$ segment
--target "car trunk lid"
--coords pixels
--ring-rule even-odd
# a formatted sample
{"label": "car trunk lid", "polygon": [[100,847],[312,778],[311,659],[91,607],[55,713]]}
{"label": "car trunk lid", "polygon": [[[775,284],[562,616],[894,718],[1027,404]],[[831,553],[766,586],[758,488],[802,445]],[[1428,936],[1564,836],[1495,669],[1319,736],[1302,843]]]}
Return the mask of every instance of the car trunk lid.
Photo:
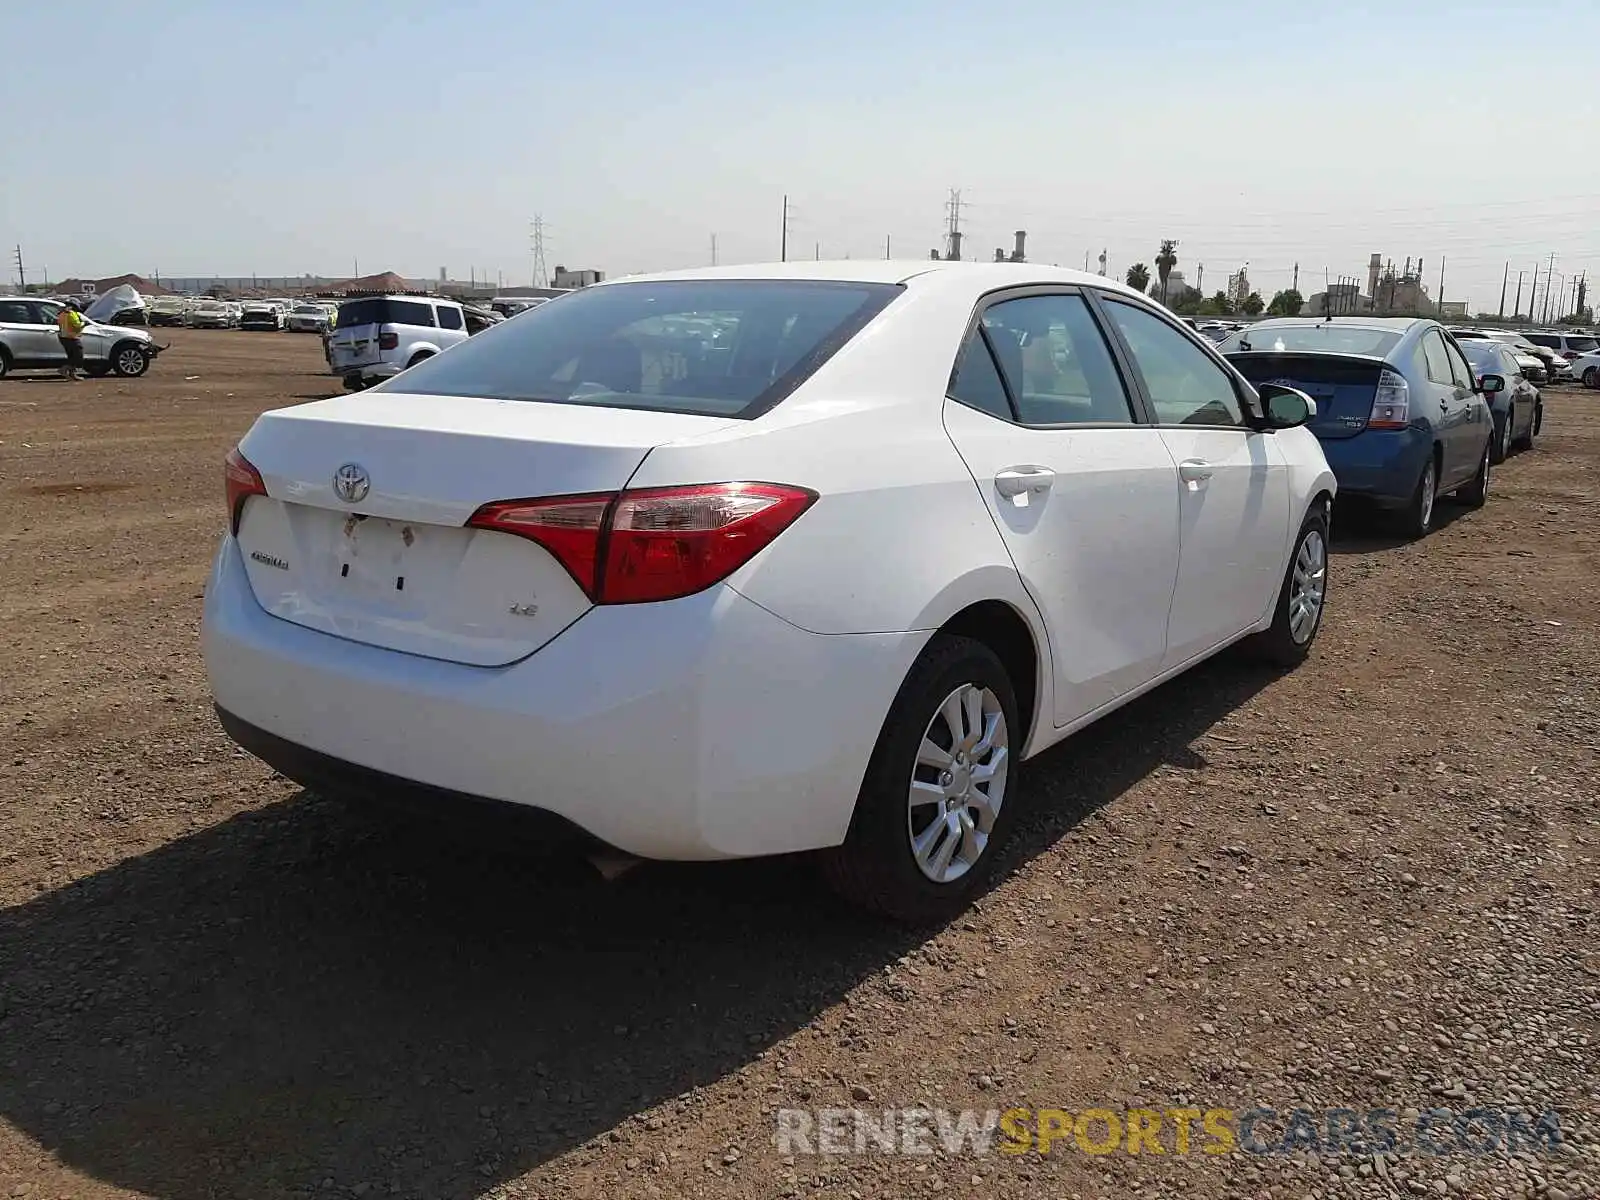
{"label": "car trunk lid", "polygon": [[619,491],[653,447],[714,431],[732,422],[719,418],[570,405],[389,394],[376,391],[264,414],[240,447],[260,474],[268,494],[245,502],[237,535],[252,589],[264,610],[287,621],[364,644],[483,667],[508,664],[535,652],[592,606],[588,596],[556,558],[534,541],[494,530],[464,527],[482,505],[508,499]]}
{"label": "car trunk lid", "polygon": [[1317,414],[1307,426],[1320,438],[1335,439],[1351,437],[1365,430],[1386,363],[1379,357],[1352,354],[1239,351],[1227,354],[1228,359],[1253,384],[1275,383],[1295,387],[1310,396],[1317,403]]}

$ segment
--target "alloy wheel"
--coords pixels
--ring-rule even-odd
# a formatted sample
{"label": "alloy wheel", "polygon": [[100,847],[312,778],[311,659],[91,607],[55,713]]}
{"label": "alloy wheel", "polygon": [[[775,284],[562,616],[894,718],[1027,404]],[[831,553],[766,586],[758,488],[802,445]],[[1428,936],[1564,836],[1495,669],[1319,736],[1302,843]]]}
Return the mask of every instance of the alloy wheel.
{"label": "alloy wheel", "polygon": [[145,367],[143,352],[134,348],[125,348],[117,355],[117,369],[120,374],[131,376],[141,374]]}
{"label": "alloy wheel", "polygon": [[1421,484],[1421,493],[1420,524],[1423,529],[1430,528],[1436,496],[1437,484],[1435,466],[1431,460],[1426,464]]}
{"label": "alloy wheel", "polygon": [[1288,614],[1290,636],[1297,645],[1305,645],[1315,633],[1323,610],[1327,578],[1327,553],[1325,540],[1319,529],[1307,530],[1299,546],[1291,579]]}
{"label": "alloy wheel", "polygon": [[966,682],[949,693],[929,722],[919,747],[908,792],[907,831],[913,856],[923,875],[936,883],[950,883],[972,870],[986,850],[998,815],[1005,800],[1009,765],[1008,727],[1000,700],[992,690]]}

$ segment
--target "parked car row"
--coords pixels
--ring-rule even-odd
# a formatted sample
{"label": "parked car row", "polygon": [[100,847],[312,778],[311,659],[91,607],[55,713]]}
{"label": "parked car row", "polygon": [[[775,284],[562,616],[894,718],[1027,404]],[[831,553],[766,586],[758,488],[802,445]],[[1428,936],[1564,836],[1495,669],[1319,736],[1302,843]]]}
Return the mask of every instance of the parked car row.
{"label": "parked car row", "polygon": [[1538,372],[1528,372],[1535,384],[1580,380],[1591,386],[1600,386],[1600,380],[1592,375],[1586,380],[1583,374],[1594,369],[1594,362],[1585,362],[1580,370],[1576,360],[1600,354],[1600,341],[1592,334],[1563,331],[1516,331],[1452,327],[1451,332],[1459,341],[1490,339],[1510,345],[1521,358],[1535,357],[1542,366],[1543,379]]}
{"label": "parked car row", "polygon": [[1364,500],[1390,512],[1401,530],[1410,537],[1423,537],[1433,527],[1436,497],[1448,493],[1475,507],[1486,501],[1491,467],[1518,446],[1531,446],[1542,424],[1542,399],[1511,344],[1492,338],[1459,340],[1435,320],[1419,318],[1271,318],[1237,331],[1218,347],[1251,382],[1291,385],[1314,399],[1317,412],[1310,424],[1339,483],[1341,497]]}

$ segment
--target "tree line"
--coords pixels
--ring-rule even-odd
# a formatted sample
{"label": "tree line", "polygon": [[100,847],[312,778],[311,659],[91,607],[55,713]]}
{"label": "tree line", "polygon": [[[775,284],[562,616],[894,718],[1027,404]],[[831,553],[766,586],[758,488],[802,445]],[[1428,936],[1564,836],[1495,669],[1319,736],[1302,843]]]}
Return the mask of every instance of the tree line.
{"label": "tree line", "polygon": [[1206,298],[1200,290],[1185,283],[1169,294],[1170,277],[1178,261],[1176,239],[1162,239],[1155,261],[1157,280],[1152,285],[1150,268],[1144,262],[1136,262],[1126,271],[1125,282],[1135,290],[1149,295],[1180,315],[1225,317],[1240,315],[1253,318],[1265,314],[1272,316],[1298,316],[1305,302],[1300,292],[1293,288],[1277,291],[1268,303],[1257,291],[1250,291],[1239,305],[1223,289]]}

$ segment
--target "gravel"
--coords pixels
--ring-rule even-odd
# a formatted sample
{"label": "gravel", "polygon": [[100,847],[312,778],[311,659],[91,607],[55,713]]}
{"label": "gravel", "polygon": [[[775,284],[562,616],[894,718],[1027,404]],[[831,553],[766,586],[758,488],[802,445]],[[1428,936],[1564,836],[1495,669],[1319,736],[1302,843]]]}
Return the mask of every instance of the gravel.
{"label": "gravel", "polygon": [[[220,458],[260,408],[333,391],[313,337],[173,330],[174,348],[143,381],[0,383],[0,1178],[0,1196],[895,1197],[1533,1197],[1573,1200],[1600,1196],[1600,610],[1593,598],[1600,567],[1600,394],[1552,388],[1539,446],[1497,469],[1487,509],[1439,508],[1443,526],[1421,544],[1395,544],[1342,510],[1336,515],[1330,618],[1309,664],[1280,678],[1226,658],[1179,679],[1026,767],[1019,799],[1028,806],[1005,879],[963,919],[931,935],[875,926],[830,901],[801,861],[637,869],[606,885],[581,864],[542,861],[475,829],[360,814],[305,794],[232,748],[211,716],[196,641],[199,595],[221,518]],[[1435,1158],[1303,1148],[1292,1155],[942,1155],[780,1156],[773,1137],[779,1107],[1253,1108],[1421,1111],[1482,1105],[1561,1113],[1560,1149]]]}

